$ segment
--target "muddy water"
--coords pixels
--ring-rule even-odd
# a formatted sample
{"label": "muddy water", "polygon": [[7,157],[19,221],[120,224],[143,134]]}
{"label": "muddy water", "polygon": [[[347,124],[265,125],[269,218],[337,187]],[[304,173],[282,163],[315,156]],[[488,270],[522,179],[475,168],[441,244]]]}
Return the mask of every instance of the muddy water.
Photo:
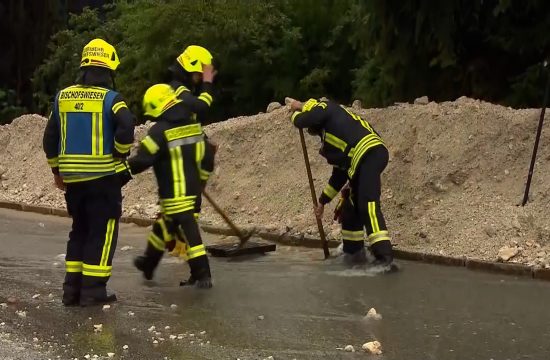
{"label": "muddy water", "polygon": [[[370,268],[349,269],[338,261],[321,261],[323,251],[281,247],[273,255],[232,260],[211,259],[215,284],[210,292],[178,287],[178,281],[188,276],[185,265],[173,258],[166,258],[159,270],[155,282],[145,283],[131,266],[132,258],[141,251],[147,230],[123,224],[119,246],[133,246],[129,251],[118,251],[111,285],[121,300],[109,310],[64,308],[59,303],[63,268],[56,257],[63,252],[69,223],[64,219],[0,210],[0,303],[10,296],[17,296],[18,302],[0,310],[0,322],[7,323],[0,331],[27,340],[29,348],[37,352],[35,336],[42,350],[51,349],[63,359],[92,355],[105,356],[109,352],[116,353],[115,359],[262,359],[272,356],[276,359],[356,359],[375,358],[360,352],[361,344],[375,339],[382,343],[384,354],[378,359],[538,359],[550,359],[550,283],[472,272],[465,269],[401,262],[402,272],[381,276]],[[375,307],[384,318],[378,321],[362,319],[370,307]],[[347,353],[340,349],[350,343],[358,352]],[[93,324],[103,323],[103,332],[94,334]],[[27,310],[27,316],[24,320],[15,314],[15,310]],[[181,339],[170,339],[170,335],[181,335]],[[38,299],[31,299],[37,293],[42,294]]]}

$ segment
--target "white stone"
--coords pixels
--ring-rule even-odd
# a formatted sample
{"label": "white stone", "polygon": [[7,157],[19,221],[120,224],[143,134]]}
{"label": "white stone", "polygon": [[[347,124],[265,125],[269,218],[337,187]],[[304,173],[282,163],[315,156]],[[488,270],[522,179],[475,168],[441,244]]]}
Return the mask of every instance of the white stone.
{"label": "white stone", "polygon": [[124,345],[123,348],[123,350],[128,350],[129,348],[129,346],[128,345]]}
{"label": "white stone", "polygon": [[156,339],[155,341],[154,339],[153,344],[157,345],[159,343]]}
{"label": "white stone", "polygon": [[377,341],[371,341],[373,342],[368,342],[364,344],[363,343],[362,349],[371,353],[371,354],[380,355],[382,354],[381,345],[381,343]]}
{"label": "white stone", "polygon": [[258,318],[258,320],[264,320],[265,318],[265,316],[263,315],[259,315]]}
{"label": "white stone", "polygon": [[128,315],[132,317],[136,314],[135,313],[131,311],[128,311]]}
{"label": "white stone", "polygon": [[414,101],[414,104],[421,105],[427,105],[429,102],[429,98],[427,96],[423,96],[418,98],[417,97]]}
{"label": "white stone", "polygon": [[155,331],[156,327],[154,326],[150,326],[152,327],[148,328],[148,332],[152,332]]}
{"label": "white stone", "polygon": [[165,330],[170,330],[170,326],[165,326]]}
{"label": "white stone", "polygon": [[133,247],[131,246],[123,246],[121,249],[121,251],[127,251],[133,249]]}
{"label": "white stone", "polygon": [[103,328],[103,325],[101,324],[95,324],[94,326],[93,324],[94,332],[102,332]]}
{"label": "white stone", "polygon": [[266,110],[267,113],[270,113],[282,107],[282,105],[280,103],[276,102],[271,102],[268,106]]}
{"label": "white stone", "polygon": [[177,338],[177,336],[175,335],[171,335],[168,337],[172,340],[178,339]]}
{"label": "white stone", "polygon": [[115,353],[110,352],[106,354],[108,355],[107,356],[110,358],[114,357],[115,355]]}
{"label": "white stone", "polygon": [[102,309],[103,309],[103,311],[109,310],[111,307],[110,305],[104,305]]}
{"label": "white stone", "polygon": [[24,318],[28,317],[27,316],[27,315],[26,311],[16,311],[16,313],[19,317]]}
{"label": "white stone", "polygon": [[172,304],[171,303],[170,308],[174,310],[177,309],[178,306],[176,304]]}
{"label": "white stone", "polygon": [[498,252],[498,260],[501,261],[506,262],[513,258],[514,257],[519,254],[519,248],[517,247],[513,247],[503,246]]}
{"label": "white stone", "polygon": [[370,308],[365,317],[367,319],[377,320],[381,320],[382,318],[381,314],[378,314],[375,308]]}
{"label": "white stone", "polygon": [[347,345],[344,347],[344,351],[349,352],[355,352],[355,350],[353,346],[351,345]]}
{"label": "white stone", "polygon": [[206,331],[202,331],[201,330],[200,335],[205,335],[206,333]]}

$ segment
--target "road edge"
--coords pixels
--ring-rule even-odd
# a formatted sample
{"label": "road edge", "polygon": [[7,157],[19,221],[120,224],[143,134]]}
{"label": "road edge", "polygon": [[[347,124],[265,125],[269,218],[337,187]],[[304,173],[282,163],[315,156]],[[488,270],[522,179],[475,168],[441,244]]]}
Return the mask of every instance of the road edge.
{"label": "road edge", "polygon": [[[394,249],[394,255],[396,259],[415,261],[432,264],[449,266],[464,267],[470,270],[503,274],[522,277],[528,277],[539,280],[550,281],[550,269],[531,266],[524,264],[495,262],[477,259],[472,259],[465,257],[457,257],[433,254],[400,249]],[[320,248],[320,239],[303,234],[295,235],[287,233],[282,234],[274,231],[270,231],[260,226],[250,226],[242,230],[255,231],[255,235],[263,239],[285,245],[312,248]],[[5,201],[0,201],[0,208],[12,210],[64,217],[69,217],[67,211],[63,209]],[[225,235],[233,235],[231,229],[219,226],[199,222],[203,231],[214,234]],[[123,216],[120,221],[123,223],[131,223],[139,226],[146,227],[152,225],[155,220],[141,217]],[[341,242],[329,239],[329,247],[333,248],[337,247]]]}

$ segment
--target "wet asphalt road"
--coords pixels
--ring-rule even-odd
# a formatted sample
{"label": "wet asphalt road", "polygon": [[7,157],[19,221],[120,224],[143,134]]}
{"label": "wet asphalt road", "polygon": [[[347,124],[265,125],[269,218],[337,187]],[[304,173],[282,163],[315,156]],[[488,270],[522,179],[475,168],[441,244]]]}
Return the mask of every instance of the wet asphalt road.
{"label": "wet asphalt road", "polygon": [[[110,288],[116,291],[120,301],[105,311],[100,308],[64,308],[60,303],[60,287],[64,272],[62,259],[56,257],[63,252],[69,224],[67,219],[0,210],[0,303],[6,303],[11,296],[17,300],[0,308],[0,359],[64,359],[107,358],[107,353],[115,353],[114,359],[265,359],[271,356],[275,359],[495,359],[550,359],[550,283],[468,271],[464,269],[401,262],[403,272],[378,276],[369,271],[346,269],[338,260],[322,261],[322,251],[283,247],[268,256],[236,260],[212,259],[215,287],[208,291],[178,287],[179,280],[187,277],[187,267],[174,258],[164,258],[154,283],[145,283],[131,265],[132,258],[141,252],[147,230],[133,225],[122,225]],[[363,353],[361,344],[379,339],[385,352],[379,356]],[[384,317],[378,321],[362,319],[370,307],[375,307]],[[345,353],[341,348],[349,344],[355,347],[356,353]],[[94,333],[93,324],[103,324],[103,332]],[[133,249],[120,252],[121,247],[130,245]],[[215,237],[207,236],[207,242],[218,241]]]}

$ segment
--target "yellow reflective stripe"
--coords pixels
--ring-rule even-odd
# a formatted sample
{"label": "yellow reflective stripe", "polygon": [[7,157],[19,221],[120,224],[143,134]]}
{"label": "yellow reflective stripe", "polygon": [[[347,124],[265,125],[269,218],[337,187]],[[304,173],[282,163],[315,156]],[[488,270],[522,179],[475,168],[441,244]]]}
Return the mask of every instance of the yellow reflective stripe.
{"label": "yellow reflective stripe", "polygon": [[205,256],[206,254],[206,249],[204,245],[202,244],[187,249],[187,258],[190,260],[201,256]]}
{"label": "yellow reflective stripe", "polygon": [[203,134],[203,132],[200,122],[195,124],[187,125],[173,128],[165,131],[164,133],[166,138],[169,142],[175,140],[188,137],[195,136],[199,136]]}
{"label": "yellow reflective stripe", "polygon": [[194,213],[194,216],[195,220],[198,220],[200,216],[200,213]]}
{"label": "yellow reflective stripe", "polygon": [[98,155],[98,150],[97,152],[98,144],[98,126],[97,122],[98,122],[97,114],[95,113],[91,113],[91,149],[92,155]]}
{"label": "yellow reflective stripe", "polygon": [[53,167],[57,167],[59,163],[59,158],[57,157],[53,158],[51,158],[47,159],[48,165],[53,168]]}
{"label": "yellow reflective stripe", "polygon": [[201,169],[199,171],[200,175],[200,179],[203,180],[208,180],[211,174],[211,173],[205,170]]}
{"label": "yellow reflective stripe", "polygon": [[132,147],[132,143],[128,144],[124,144],[118,143],[115,139],[114,143],[116,151],[117,151],[122,154],[126,153],[126,152],[130,151],[131,147]]}
{"label": "yellow reflective stripe", "polygon": [[303,105],[302,110],[302,111],[306,112],[309,111],[319,103],[318,100],[314,99],[310,99]]}
{"label": "yellow reflective stripe", "polygon": [[198,99],[203,101],[204,102],[209,106],[211,105],[213,100],[211,95],[205,92],[204,92],[199,95]]}
{"label": "yellow reflective stripe", "polygon": [[331,199],[332,199],[337,195],[338,191],[333,188],[330,184],[327,184],[323,191],[324,194]]}
{"label": "yellow reflective stripe", "polygon": [[364,234],[363,230],[358,231],[354,231],[344,230],[342,228],[341,233],[343,240],[359,241],[363,241],[364,239]]}
{"label": "yellow reflective stripe", "polygon": [[195,149],[196,161],[199,165],[199,172],[200,170],[200,163],[204,157],[205,151],[205,142],[203,141],[196,143]]}
{"label": "yellow reflective stripe", "polygon": [[351,165],[348,171],[348,176],[352,179],[357,167],[357,166],[365,153],[372,148],[380,145],[384,146],[384,144],[381,140],[380,137],[375,134],[369,134],[362,139],[354,148],[350,150],[348,156],[352,157]]}
{"label": "yellow reflective stripe", "polygon": [[163,212],[164,214],[169,215],[177,214],[185,212],[192,211],[195,209],[195,205],[179,205],[181,206],[163,207],[162,206]]}
{"label": "yellow reflective stripe", "polygon": [[355,161],[359,161],[357,159],[364,154],[364,150],[372,147],[372,143],[375,141],[382,143],[381,138],[375,134],[369,134],[361,139],[355,147],[351,149],[348,155],[351,157],[353,157]]}
{"label": "yellow reflective stripe", "polygon": [[165,245],[162,239],[160,239],[157,235],[152,232],[149,234],[148,241],[149,243],[158,250],[160,251],[164,251],[165,249]]}
{"label": "yellow reflective stripe", "polygon": [[193,202],[195,201],[197,197],[196,195],[191,195],[193,196],[185,196],[174,198],[172,198],[160,199],[160,203],[166,205],[175,205],[180,204],[183,202]]}
{"label": "yellow reflective stripe", "polygon": [[125,102],[123,101],[119,101],[121,102],[118,102],[112,106],[112,110],[115,115],[120,109],[124,108],[128,108]]}
{"label": "yellow reflective stripe", "polygon": [[61,133],[61,149],[60,154],[65,154],[66,146],[66,135],[67,129],[66,118],[66,114],[64,113],[59,113],[60,117]]}
{"label": "yellow reflective stripe", "polygon": [[116,220],[114,219],[109,219],[107,224],[107,228],[104,243],[102,255],[100,262],[101,267],[102,266],[106,266],[108,261],[111,248],[114,231],[115,230]]}
{"label": "yellow reflective stripe", "polygon": [[165,219],[163,218],[160,219],[156,221],[159,225],[161,229],[163,236],[164,243],[165,242],[169,242],[172,240],[172,236],[171,235],[168,231]]}
{"label": "yellow reflective stripe", "polygon": [[103,128],[103,113],[98,113],[98,134],[99,132],[98,141],[98,154],[96,155],[103,155],[104,151],[104,147]]}
{"label": "yellow reflective stripe", "polygon": [[373,229],[373,233],[376,233],[380,231],[380,230],[376,213],[376,202],[368,202],[368,210],[372,228]]}
{"label": "yellow reflective stripe", "polygon": [[327,132],[325,132],[325,135],[324,140],[329,144],[337,148],[343,152],[344,152],[347,146],[347,144],[344,140],[340,139],[334,135]]}
{"label": "yellow reflective stripe", "polygon": [[370,245],[372,245],[380,241],[391,240],[391,239],[389,236],[389,232],[387,231],[380,231],[378,232],[370,234],[368,238]]}
{"label": "yellow reflective stripe", "polygon": [[175,90],[176,96],[182,95],[180,94],[186,91],[190,91],[187,87],[183,86],[179,86],[176,90],[176,92]]}
{"label": "yellow reflective stripe", "polygon": [[92,176],[71,177],[64,175],[63,176],[63,182],[66,183],[75,183],[89,181],[98,179],[108,175],[107,173],[106,175]]}
{"label": "yellow reflective stripe", "polygon": [[82,273],[84,276],[97,277],[107,277],[111,276],[112,268],[111,266],[104,266],[106,267],[87,265],[88,264],[83,264],[83,269]]}
{"label": "yellow reflective stripe", "polygon": [[107,164],[84,163],[61,162],[60,163],[60,167],[62,172],[69,168],[72,169],[96,170],[101,170],[112,171],[115,169],[115,165],[113,161]]}
{"label": "yellow reflective stripe", "polygon": [[181,148],[182,147],[170,148],[171,162],[171,166],[173,175],[174,189],[174,193],[175,197],[179,197],[184,196],[186,191],[185,176],[183,169],[183,158]]}
{"label": "yellow reflective stripe", "polygon": [[303,112],[297,111],[296,111],[292,114],[291,119],[291,121],[294,125],[295,119],[298,115],[302,113]]}
{"label": "yellow reflective stripe", "polygon": [[82,271],[82,265],[83,265],[82,261],[67,261],[65,262],[66,268],[66,272],[71,273],[81,273]]}
{"label": "yellow reflective stripe", "polygon": [[152,155],[156,154],[160,149],[158,145],[153,139],[152,137],[148,135],[141,141],[141,144],[146,148],[148,152]]}
{"label": "yellow reflective stripe", "polygon": [[113,157],[112,154],[102,155],[78,154],[80,155],[69,154],[65,154],[59,157],[61,161],[63,160],[86,161],[105,162],[112,161]]}
{"label": "yellow reflective stripe", "polygon": [[88,181],[94,180],[105,176],[107,175],[93,176],[75,177],[71,177],[64,175],[63,178],[63,182],[66,183],[74,183]]}

